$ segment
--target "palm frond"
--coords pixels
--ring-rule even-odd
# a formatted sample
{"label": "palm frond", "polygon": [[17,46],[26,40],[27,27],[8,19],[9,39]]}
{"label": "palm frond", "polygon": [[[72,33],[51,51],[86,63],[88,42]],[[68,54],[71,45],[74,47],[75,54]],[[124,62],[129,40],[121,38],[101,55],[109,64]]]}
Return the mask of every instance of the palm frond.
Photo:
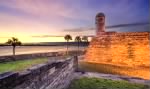
{"label": "palm frond", "polygon": [[7,39],[9,40],[5,43],[11,45],[13,43],[11,39]]}
{"label": "palm frond", "polygon": [[7,39],[9,40],[5,43],[13,46],[20,45],[21,45],[21,41],[18,40],[18,38],[12,37],[11,39]]}
{"label": "palm frond", "polygon": [[68,34],[63,38],[66,40],[72,40],[72,39],[71,35],[68,35]]}
{"label": "palm frond", "polygon": [[76,42],[81,42],[82,41],[80,36],[76,36],[75,39]]}

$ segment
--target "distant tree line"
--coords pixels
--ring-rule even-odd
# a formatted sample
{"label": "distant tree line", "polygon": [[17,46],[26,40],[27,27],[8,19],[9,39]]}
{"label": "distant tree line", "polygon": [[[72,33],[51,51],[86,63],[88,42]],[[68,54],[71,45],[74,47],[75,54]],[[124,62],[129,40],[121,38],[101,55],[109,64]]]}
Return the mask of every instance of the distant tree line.
{"label": "distant tree line", "polygon": [[[78,43],[78,50],[79,52],[79,47],[81,42],[88,42],[88,37],[86,36],[80,37],[82,36],[76,36],[74,40],[74,41]],[[68,34],[64,36],[64,38],[67,42],[67,52],[66,52],[68,55],[68,45],[69,47],[68,43],[71,39],[72,41],[72,36]]]}
{"label": "distant tree line", "polygon": [[[5,43],[8,45],[11,45],[13,48],[12,52],[14,56],[15,54],[15,50],[16,46],[21,46],[22,44],[22,42],[17,39],[19,38],[12,37],[11,39],[7,39],[9,40]],[[78,46],[78,50],[79,52],[79,47],[81,42],[88,42],[88,37],[86,36],[80,37],[82,36],[76,36],[74,40],[76,43],[77,41]],[[72,41],[72,36],[68,34],[64,36],[65,41],[66,39],[67,45],[67,49],[66,53],[68,54],[68,52],[69,44],[68,44],[71,39]]]}

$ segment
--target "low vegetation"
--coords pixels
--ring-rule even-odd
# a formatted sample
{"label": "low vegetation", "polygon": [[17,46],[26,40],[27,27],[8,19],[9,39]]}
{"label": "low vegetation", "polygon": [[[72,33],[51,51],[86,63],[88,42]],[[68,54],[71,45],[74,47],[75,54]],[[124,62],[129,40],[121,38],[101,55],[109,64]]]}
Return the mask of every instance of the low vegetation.
{"label": "low vegetation", "polygon": [[136,84],[130,83],[126,81],[115,81],[108,79],[93,78],[88,78],[84,77],[84,78],[74,80],[71,84],[68,89],[149,89],[148,86],[147,86],[140,84]]}
{"label": "low vegetation", "polygon": [[72,41],[72,36],[68,34],[67,35],[66,34],[64,38],[67,42],[67,52],[66,52],[68,56],[68,43],[71,39]]}
{"label": "low vegetation", "polygon": [[98,63],[94,63],[82,62],[83,61],[79,62],[79,68],[82,70],[92,72],[96,72],[110,74],[125,75],[133,77],[137,77],[145,79],[149,79],[150,77],[149,67],[136,67],[132,66],[134,67],[123,66],[119,66],[110,64]]}
{"label": "low vegetation", "polygon": [[10,62],[2,63],[0,63],[0,73],[6,72],[9,71],[22,71],[31,67],[38,64],[44,63],[48,61],[48,58],[39,58],[37,59],[36,59],[32,60],[34,59],[26,60],[22,60]]}
{"label": "low vegetation", "polygon": [[18,40],[18,38],[12,37],[11,39],[7,39],[9,40],[5,43],[12,46],[13,46],[13,55],[15,55],[15,50],[16,46],[20,46],[22,44],[21,41]]}

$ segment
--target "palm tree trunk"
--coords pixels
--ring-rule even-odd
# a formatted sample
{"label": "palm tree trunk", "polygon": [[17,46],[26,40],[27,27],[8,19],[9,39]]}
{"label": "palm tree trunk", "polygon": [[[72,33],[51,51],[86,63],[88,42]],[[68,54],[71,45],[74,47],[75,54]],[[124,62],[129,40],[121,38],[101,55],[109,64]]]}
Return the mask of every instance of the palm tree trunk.
{"label": "palm tree trunk", "polygon": [[15,46],[13,46],[13,55],[15,55]]}
{"label": "palm tree trunk", "polygon": [[67,39],[67,56],[68,54],[68,43],[69,41]]}
{"label": "palm tree trunk", "polygon": [[78,43],[78,55],[79,53],[79,41]]}

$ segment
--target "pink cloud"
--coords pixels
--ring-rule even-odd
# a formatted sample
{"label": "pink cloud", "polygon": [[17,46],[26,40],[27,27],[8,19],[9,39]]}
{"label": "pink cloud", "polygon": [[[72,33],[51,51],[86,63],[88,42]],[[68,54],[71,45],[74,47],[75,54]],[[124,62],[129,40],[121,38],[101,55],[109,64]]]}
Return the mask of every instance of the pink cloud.
{"label": "pink cloud", "polygon": [[[79,16],[75,15],[73,9],[66,7],[66,5],[62,3],[59,0],[59,2],[55,0],[8,0],[10,1],[6,0],[2,0],[0,4],[1,5],[8,7],[12,9],[13,9],[17,10],[22,11],[30,15],[38,16],[46,18],[55,18],[53,17],[57,18],[55,17],[60,18],[64,17],[67,18],[79,18]],[[47,1],[51,1],[51,3],[47,3]]]}

